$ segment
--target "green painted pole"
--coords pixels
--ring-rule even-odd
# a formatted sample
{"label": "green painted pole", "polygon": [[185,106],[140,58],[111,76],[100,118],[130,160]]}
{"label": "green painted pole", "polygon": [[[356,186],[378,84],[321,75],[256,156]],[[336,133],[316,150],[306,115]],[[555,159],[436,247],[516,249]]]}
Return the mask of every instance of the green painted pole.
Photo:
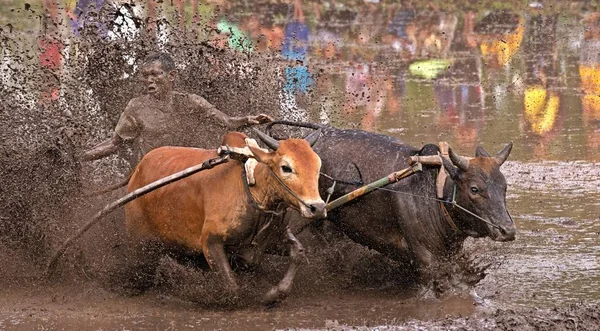
{"label": "green painted pole", "polygon": [[380,179],[374,182],[370,183],[351,192],[331,202],[326,205],[326,210],[329,211],[338,207],[348,202],[366,194],[374,190],[388,185],[394,183],[415,173],[422,170],[422,164],[417,162],[411,167],[392,173],[387,176]]}

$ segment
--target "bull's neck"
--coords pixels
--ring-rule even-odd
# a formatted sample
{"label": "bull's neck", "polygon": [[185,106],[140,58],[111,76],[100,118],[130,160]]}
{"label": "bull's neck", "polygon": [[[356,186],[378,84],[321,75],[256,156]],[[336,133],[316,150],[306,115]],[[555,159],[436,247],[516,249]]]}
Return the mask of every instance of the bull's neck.
{"label": "bull's neck", "polygon": [[250,193],[255,201],[261,209],[268,210],[274,210],[282,199],[279,196],[277,188],[279,184],[273,176],[274,175],[266,164],[262,163],[258,163],[254,171],[255,185],[250,187]]}
{"label": "bull's neck", "polygon": [[[458,210],[450,203],[458,198],[456,195],[457,193],[455,181],[448,176],[445,181],[442,200],[449,202],[440,206],[443,220],[442,225],[445,236],[444,236],[446,249],[453,250],[461,246],[462,243],[467,236],[463,231],[459,230],[464,226]],[[445,206],[445,211],[443,210]]]}

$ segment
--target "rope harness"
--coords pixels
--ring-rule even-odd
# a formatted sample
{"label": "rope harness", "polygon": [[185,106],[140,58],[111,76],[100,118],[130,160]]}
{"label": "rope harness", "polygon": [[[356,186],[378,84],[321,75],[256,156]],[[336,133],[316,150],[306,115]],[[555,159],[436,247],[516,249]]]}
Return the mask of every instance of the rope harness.
{"label": "rope harness", "polygon": [[489,225],[502,231],[501,227],[488,221],[472,212],[460,205],[456,201],[456,185],[454,183],[452,200],[447,200],[419,195],[403,192],[398,191],[381,187],[377,189],[392,192],[398,194],[402,194],[411,196],[423,199],[431,200],[439,202],[446,220],[452,228],[460,232],[462,232],[458,227],[449,214],[445,204],[451,204],[453,208],[456,207],[466,212],[472,216]]}
{"label": "rope harness", "polygon": [[320,175],[332,181],[332,186],[328,187],[326,191],[328,195],[327,196],[325,203],[328,204],[332,195],[333,195],[336,185],[338,182],[342,184],[354,186],[359,186],[364,185],[360,171],[356,165],[355,163],[354,165],[358,171],[361,178],[360,181],[351,181],[353,182],[337,179],[322,172],[320,172]]}
{"label": "rope harness", "polygon": [[304,201],[280,179],[280,177],[274,172],[272,168],[267,166],[273,176],[277,181],[285,190],[302,204],[314,212],[315,208],[314,206],[308,204]]}
{"label": "rope harness", "polygon": [[[251,158],[258,161],[247,147],[242,148],[226,146],[221,146],[218,150],[219,155],[234,155],[237,157],[231,157],[241,162],[243,171],[242,172],[242,177],[245,189],[249,198],[249,200],[253,206],[262,212],[267,213],[277,213],[276,211],[268,210],[260,207],[252,195],[249,188],[250,186],[254,186],[255,179],[248,177],[247,173],[249,169],[245,165],[247,161]],[[265,164],[270,171],[270,174],[276,179],[277,183],[283,187],[287,192],[302,204],[314,212],[315,207],[308,204],[303,200],[287,185],[280,178],[271,167]],[[254,170],[252,168],[252,178],[253,174]]]}
{"label": "rope harness", "polygon": [[[442,212],[448,224],[457,232],[463,233],[460,229],[452,219],[446,207],[445,203],[447,203],[447,201],[442,202],[440,201],[439,203],[441,207]],[[456,195],[456,184],[454,184],[453,187],[453,194],[452,199],[450,202],[453,206],[454,207]]]}

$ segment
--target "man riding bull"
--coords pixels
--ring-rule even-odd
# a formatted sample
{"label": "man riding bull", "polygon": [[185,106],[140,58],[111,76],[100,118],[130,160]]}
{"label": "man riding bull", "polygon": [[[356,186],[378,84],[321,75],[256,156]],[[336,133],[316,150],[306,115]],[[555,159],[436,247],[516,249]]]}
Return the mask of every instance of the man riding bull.
{"label": "man riding bull", "polygon": [[[146,94],[133,99],[128,103],[117,124],[113,136],[109,139],[95,146],[81,155],[80,159],[84,161],[96,160],[110,155],[116,152],[127,144],[132,144],[135,164],[150,150],[163,146],[187,146],[209,148],[215,148],[225,131],[236,130],[246,126],[270,122],[272,118],[266,114],[232,117],[220,111],[201,96],[193,94],[174,91],[174,83],[177,73],[173,59],[168,53],[153,53],[146,58],[141,68],[141,72],[146,89]],[[225,129],[222,133],[214,130],[215,125]]]}

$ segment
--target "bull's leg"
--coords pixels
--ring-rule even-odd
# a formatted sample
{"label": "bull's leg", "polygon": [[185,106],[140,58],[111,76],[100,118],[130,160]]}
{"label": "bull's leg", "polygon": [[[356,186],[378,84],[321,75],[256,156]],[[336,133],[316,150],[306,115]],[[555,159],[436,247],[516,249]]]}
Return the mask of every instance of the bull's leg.
{"label": "bull's leg", "polygon": [[418,273],[421,290],[418,296],[424,299],[431,299],[438,298],[441,293],[439,289],[439,285],[440,281],[443,281],[442,276],[442,270],[439,269],[440,266],[437,262],[437,260],[431,252],[423,245],[415,244],[413,248],[416,260],[416,269]]}
{"label": "bull's leg", "polygon": [[234,276],[226,254],[225,252],[223,240],[219,237],[214,235],[209,235],[204,242],[202,249],[205,257],[212,270],[216,271],[223,279],[229,291],[236,293],[238,292],[239,288]]}
{"label": "bull's leg", "polygon": [[304,258],[304,249],[302,245],[294,235],[290,229],[286,227],[286,239],[289,244],[289,249],[290,263],[285,275],[278,285],[271,288],[264,298],[264,302],[267,304],[271,304],[282,300],[288,296],[291,291],[293,283],[298,267],[302,262]]}

